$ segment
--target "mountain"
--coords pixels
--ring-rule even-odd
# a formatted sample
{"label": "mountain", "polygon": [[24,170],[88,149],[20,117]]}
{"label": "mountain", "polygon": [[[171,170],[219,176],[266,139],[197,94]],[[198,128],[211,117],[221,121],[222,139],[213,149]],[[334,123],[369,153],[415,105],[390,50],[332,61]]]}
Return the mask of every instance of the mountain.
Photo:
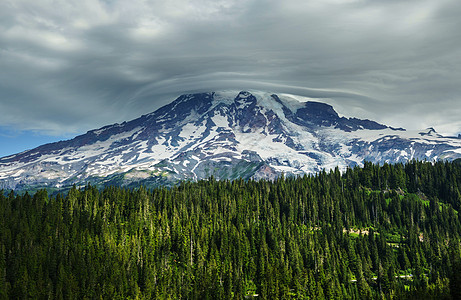
{"label": "mountain", "polygon": [[278,95],[262,92],[235,92],[227,91],[184,95],[154,112],[131,121],[99,128],[70,140],[44,145],[34,149],[0,159],[0,188],[22,190],[42,187],[63,188],[76,184],[81,185],[89,182],[99,185],[119,184],[127,186],[142,184],[149,186],[168,185],[184,179],[197,180],[213,176],[218,179],[253,178],[273,179],[282,174],[296,174],[313,173],[338,166],[341,170],[368,161],[381,164],[403,162],[413,159],[426,160],[453,160],[461,157],[461,138],[441,136],[432,128],[422,131],[407,131],[386,126],[373,121],[342,117],[328,104],[309,101],[301,102],[298,97],[289,95]]}

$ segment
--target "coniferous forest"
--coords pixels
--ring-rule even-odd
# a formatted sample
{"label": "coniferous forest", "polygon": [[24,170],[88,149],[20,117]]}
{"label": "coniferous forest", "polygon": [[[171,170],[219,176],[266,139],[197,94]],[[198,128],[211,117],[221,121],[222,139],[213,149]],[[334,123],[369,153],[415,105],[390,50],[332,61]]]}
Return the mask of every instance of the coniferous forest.
{"label": "coniferous forest", "polygon": [[461,299],[461,225],[459,213],[461,206],[461,165],[456,162],[413,162],[381,166],[365,163],[363,168],[351,168],[341,174],[338,169],[311,176],[280,178],[275,181],[215,181],[184,182],[172,188],[130,189],[107,187],[102,190],[89,185],[79,189],[74,187],[65,194],[50,195],[43,189],[31,195],[0,191],[0,299],[286,299]]}

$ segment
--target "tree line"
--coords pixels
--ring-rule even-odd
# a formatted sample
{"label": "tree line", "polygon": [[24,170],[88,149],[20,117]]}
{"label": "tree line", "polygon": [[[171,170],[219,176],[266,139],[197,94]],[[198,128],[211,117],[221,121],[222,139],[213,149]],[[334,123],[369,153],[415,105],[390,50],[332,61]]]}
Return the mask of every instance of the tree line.
{"label": "tree line", "polygon": [[274,181],[252,180],[217,181],[213,178],[197,182],[182,182],[173,188],[140,188],[107,187],[101,190],[89,184],[82,188],[74,187],[66,193],[50,196],[45,189],[32,194],[0,191],[0,299],[95,299],[367,299],[458,299],[461,295],[461,224],[458,212],[461,207],[461,165],[457,162],[429,162],[412,161],[405,164],[385,164],[381,166],[366,162],[363,168],[350,168],[342,173],[337,169],[299,177],[281,177]]}

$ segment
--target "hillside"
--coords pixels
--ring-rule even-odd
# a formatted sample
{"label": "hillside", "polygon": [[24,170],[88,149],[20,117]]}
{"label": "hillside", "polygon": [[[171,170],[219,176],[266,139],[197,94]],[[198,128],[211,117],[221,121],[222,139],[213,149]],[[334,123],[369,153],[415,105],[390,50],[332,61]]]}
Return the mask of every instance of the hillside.
{"label": "hillside", "polygon": [[363,168],[348,169],[342,176],[338,170],[295,178],[280,178],[275,181],[214,181],[185,182],[168,190],[164,188],[149,190],[142,188],[131,190],[113,187],[101,191],[89,185],[82,189],[73,188],[65,195],[49,197],[44,189],[32,195],[0,194],[0,298],[125,299],[239,299],[256,297],[268,299],[459,299],[461,276],[461,224],[459,214],[461,207],[461,166],[447,162],[425,163],[412,161],[411,163],[379,166],[367,162]]}

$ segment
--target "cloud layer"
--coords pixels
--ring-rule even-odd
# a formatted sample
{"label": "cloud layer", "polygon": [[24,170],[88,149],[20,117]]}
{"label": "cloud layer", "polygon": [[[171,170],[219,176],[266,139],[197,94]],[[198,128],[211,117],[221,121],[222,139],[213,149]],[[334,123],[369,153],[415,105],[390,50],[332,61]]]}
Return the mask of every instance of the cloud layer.
{"label": "cloud layer", "polygon": [[134,0],[130,1],[112,0],[5,0],[0,3],[0,112],[0,126],[9,126],[18,130],[34,130],[61,135],[82,132],[97,127],[134,118],[154,110],[182,93],[228,89],[260,89],[283,93],[291,93],[323,99],[334,105],[340,113],[351,116],[371,118],[392,126],[418,129],[433,126],[440,132],[451,135],[461,132],[461,84],[461,4],[456,0],[421,1],[347,0],[292,0],[284,1],[262,0],[189,0]]}

